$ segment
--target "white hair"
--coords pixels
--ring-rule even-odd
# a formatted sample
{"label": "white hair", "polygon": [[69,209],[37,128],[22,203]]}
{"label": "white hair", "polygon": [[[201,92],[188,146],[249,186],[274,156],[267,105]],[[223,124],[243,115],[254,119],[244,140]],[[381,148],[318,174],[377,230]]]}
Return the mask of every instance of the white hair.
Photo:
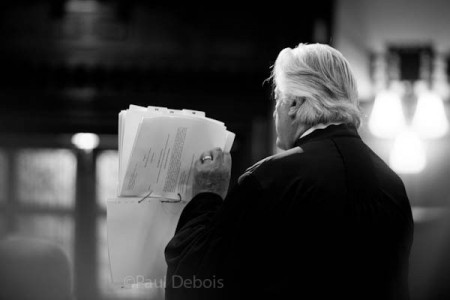
{"label": "white hair", "polygon": [[361,115],[358,104],[358,95],[356,82],[352,73],[348,62],[339,51],[327,45],[321,44],[299,44],[295,49],[285,48],[279,54],[273,67],[271,78],[275,92],[279,91],[283,96],[299,98],[303,102],[298,112],[299,121],[307,125],[313,126],[320,123],[341,122],[359,127],[361,122]]}

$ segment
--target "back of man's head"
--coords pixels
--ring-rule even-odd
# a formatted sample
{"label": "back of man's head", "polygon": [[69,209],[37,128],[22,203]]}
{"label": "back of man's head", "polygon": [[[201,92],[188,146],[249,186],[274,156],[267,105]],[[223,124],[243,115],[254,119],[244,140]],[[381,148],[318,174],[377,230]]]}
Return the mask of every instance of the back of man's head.
{"label": "back of man's head", "polygon": [[356,127],[360,127],[360,113],[358,105],[358,98],[357,85],[348,62],[339,51],[325,44],[300,44],[293,49],[287,47],[280,52],[274,65],[272,75],[273,84],[277,92],[289,97],[297,97],[304,100],[302,107],[299,111],[300,122],[312,126],[322,123],[340,122],[354,125]]}
{"label": "back of man's head", "polygon": [[18,237],[10,237],[0,240],[0,282],[2,283],[0,289],[0,299],[43,300],[64,300],[73,299],[72,294],[72,290],[70,267],[68,259],[64,252],[57,246],[47,241],[30,238]]}

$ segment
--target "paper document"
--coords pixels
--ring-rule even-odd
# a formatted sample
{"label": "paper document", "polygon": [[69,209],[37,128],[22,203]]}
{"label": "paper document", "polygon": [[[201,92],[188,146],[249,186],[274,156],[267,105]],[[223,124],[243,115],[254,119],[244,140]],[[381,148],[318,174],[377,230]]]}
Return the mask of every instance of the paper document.
{"label": "paper document", "polygon": [[122,123],[119,127],[120,160],[119,177],[119,196],[143,196],[151,192],[153,196],[165,197],[175,199],[189,200],[191,196],[192,174],[194,164],[202,152],[218,147],[229,153],[234,139],[234,134],[228,131],[222,122],[206,118],[203,112],[188,110],[170,110],[166,108],[159,108],[151,107],[144,109],[134,106],[130,110],[122,114]]}
{"label": "paper document", "polygon": [[156,283],[158,288],[164,288],[159,283],[163,280],[166,273],[166,263],[164,257],[164,249],[167,244],[174,234],[177,222],[185,203],[165,203],[151,199],[146,199],[142,202],[138,202],[140,198],[112,198],[107,201],[107,232],[112,281],[117,286],[130,287],[135,284],[146,282],[151,284]]}
{"label": "paper document", "polygon": [[204,112],[186,109],[180,110],[151,106],[146,107],[130,105],[128,109],[119,113],[118,139],[119,157],[119,179],[117,191],[107,202],[107,233],[112,282],[124,287],[150,280],[155,283],[164,279],[166,268],[164,257],[164,248],[173,236],[182,209],[192,197],[193,166],[203,152],[218,147],[227,152],[231,149],[235,135],[227,130],[224,123],[207,117]]}

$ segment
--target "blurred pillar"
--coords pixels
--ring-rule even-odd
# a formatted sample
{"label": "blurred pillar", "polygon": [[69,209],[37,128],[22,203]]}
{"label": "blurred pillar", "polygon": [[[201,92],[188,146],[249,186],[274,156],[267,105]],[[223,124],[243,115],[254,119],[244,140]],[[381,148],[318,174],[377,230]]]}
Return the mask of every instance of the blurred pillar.
{"label": "blurred pillar", "polygon": [[75,257],[74,264],[75,294],[77,299],[94,299],[98,298],[97,280],[96,233],[96,193],[95,188],[96,184],[95,179],[95,156],[93,150],[87,150],[77,149],[77,156],[76,198],[75,213],[76,226],[75,227]]}

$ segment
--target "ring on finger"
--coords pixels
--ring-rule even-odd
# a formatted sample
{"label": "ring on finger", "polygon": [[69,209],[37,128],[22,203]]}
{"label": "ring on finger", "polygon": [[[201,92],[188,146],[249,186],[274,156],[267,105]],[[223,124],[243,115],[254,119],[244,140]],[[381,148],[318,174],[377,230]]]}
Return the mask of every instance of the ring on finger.
{"label": "ring on finger", "polygon": [[203,162],[207,160],[212,160],[213,159],[212,156],[208,155],[206,155],[202,157],[201,160]]}

